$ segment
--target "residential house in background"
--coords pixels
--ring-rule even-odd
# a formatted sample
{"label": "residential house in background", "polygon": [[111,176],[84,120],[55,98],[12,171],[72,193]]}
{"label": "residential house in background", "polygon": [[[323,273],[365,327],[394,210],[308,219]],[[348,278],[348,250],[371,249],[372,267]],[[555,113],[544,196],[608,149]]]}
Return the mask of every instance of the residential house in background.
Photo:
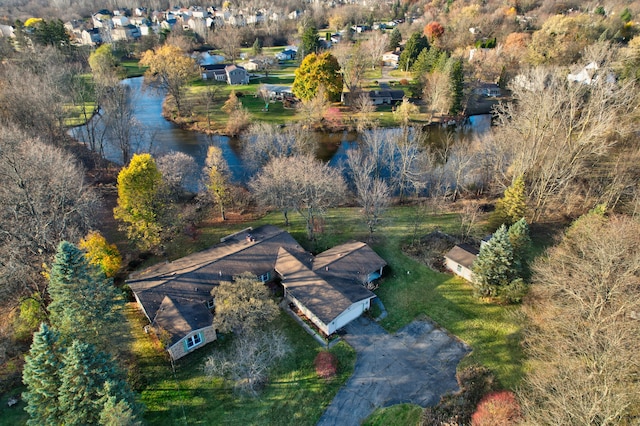
{"label": "residential house in background", "polygon": [[276,58],[281,61],[292,60],[296,59],[296,54],[297,54],[296,50],[290,49],[286,49],[276,54]]}
{"label": "residential house in background", "polygon": [[397,67],[399,60],[400,56],[399,52],[395,51],[388,51],[390,52],[385,52],[382,57],[383,65],[386,66]]}
{"label": "residential house in background", "polygon": [[226,81],[227,79],[227,75],[225,69],[228,64],[207,64],[205,65],[201,65],[201,74],[203,80],[207,80]]}
{"label": "residential house in background", "polygon": [[230,85],[238,85],[249,84],[249,75],[247,71],[243,67],[231,64],[225,67],[225,71],[227,79],[227,83]]}
{"label": "residential house in background", "polygon": [[94,45],[102,43],[102,38],[100,32],[98,28],[91,29],[82,31],[80,37],[81,43],[85,45]]}

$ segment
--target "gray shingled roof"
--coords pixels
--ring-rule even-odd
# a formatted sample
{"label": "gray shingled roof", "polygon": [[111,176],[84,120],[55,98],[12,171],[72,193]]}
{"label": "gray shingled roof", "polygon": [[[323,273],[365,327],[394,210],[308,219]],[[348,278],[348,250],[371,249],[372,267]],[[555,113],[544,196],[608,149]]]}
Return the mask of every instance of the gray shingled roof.
{"label": "gray shingled roof", "polygon": [[[251,272],[257,276],[273,270],[280,247],[285,247],[294,252],[305,252],[290,234],[276,227],[267,225],[251,231],[242,232],[224,242],[207,249],[170,262],[156,265],[130,275],[127,283],[142,305],[149,319],[153,320],[166,295],[175,300],[179,298],[204,303],[211,298],[210,291],[222,281],[231,281],[233,277],[245,272]],[[252,234],[254,241],[247,241],[247,234]]]}
{"label": "gray shingled roof", "polygon": [[172,298],[165,296],[160,306],[152,323],[154,326],[158,326],[167,331],[170,336],[169,348],[178,342],[192,331],[204,328],[212,325],[213,320],[213,316],[204,303],[180,298]]}
{"label": "gray shingled roof", "polygon": [[342,292],[338,287],[327,281],[311,270],[285,249],[281,248],[276,265],[276,271],[282,276],[282,284],[288,292],[308,309],[325,324],[328,324],[341,314],[354,303],[359,300],[375,297],[373,293],[357,283],[350,283],[354,287],[360,287],[366,296],[354,301]]}
{"label": "gray shingled roof", "polygon": [[302,263],[286,250],[281,250],[276,265],[276,271],[283,277],[282,284],[298,300],[326,324],[330,323],[354,303],[374,297],[373,293],[363,286],[369,274],[378,271],[388,264],[381,258],[366,244],[358,241],[351,241],[320,253],[314,258],[310,267]]}
{"label": "gray shingled roof", "polygon": [[453,247],[450,251],[445,254],[445,257],[450,259],[459,264],[465,267],[470,268],[477,257],[479,250],[472,246],[468,244],[461,244]]}

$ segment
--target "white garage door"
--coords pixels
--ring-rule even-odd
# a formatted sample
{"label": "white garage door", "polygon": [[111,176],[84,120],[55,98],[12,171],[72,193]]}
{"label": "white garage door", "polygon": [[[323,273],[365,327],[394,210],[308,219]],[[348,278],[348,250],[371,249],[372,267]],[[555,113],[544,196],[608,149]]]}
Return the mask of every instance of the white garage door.
{"label": "white garage door", "polygon": [[343,327],[350,322],[354,320],[360,316],[364,311],[368,303],[368,300],[364,300],[356,303],[350,306],[350,308],[343,312],[340,316],[335,319],[329,327],[330,334]]}

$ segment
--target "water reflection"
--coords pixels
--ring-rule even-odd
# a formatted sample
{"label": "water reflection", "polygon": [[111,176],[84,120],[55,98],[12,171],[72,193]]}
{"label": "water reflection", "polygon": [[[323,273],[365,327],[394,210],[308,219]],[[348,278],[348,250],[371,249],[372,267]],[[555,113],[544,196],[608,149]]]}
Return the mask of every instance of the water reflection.
{"label": "water reflection", "polygon": [[[136,144],[134,152],[149,152],[156,156],[173,151],[183,152],[193,157],[201,168],[205,161],[207,147],[212,144],[220,147],[231,171],[233,181],[241,184],[246,182],[253,167],[242,160],[242,143],[241,139],[214,135],[207,135],[182,129],[162,117],[162,105],[164,93],[143,86],[143,77],[122,80],[122,84],[129,86],[132,94],[130,102],[135,119],[142,129],[140,139]],[[318,158],[337,166],[346,159],[346,152],[357,144],[360,137],[356,132],[346,132],[334,133],[316,133],[317,145],[316,154]],[[432,126],[429,130],[429,143],[439,143],[452,130],[463,138],[487,131],[491,124],[491,117],[487,115],[470,117],[467,124],[455,130]],[[117,163],[121,163],[121,154],[114,145],[107,140],[104,145],[104,157]],[[85,125],[71,130],[70,134],[79,140],[87,142]],[[100,128],[101,122],[96,123],[96,127]]]}

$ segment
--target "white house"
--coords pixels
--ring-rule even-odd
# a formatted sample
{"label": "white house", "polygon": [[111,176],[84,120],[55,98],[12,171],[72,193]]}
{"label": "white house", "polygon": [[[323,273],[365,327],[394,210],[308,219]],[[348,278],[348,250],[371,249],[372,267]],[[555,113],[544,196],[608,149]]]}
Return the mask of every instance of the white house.
{"label": "white house", "polygon": [[398,53],[394,51],[391,51],[384,53],[382,57],[382,60],[385,66],[393,66],[393,67],[397,66],[400,57],[399,53]]}

